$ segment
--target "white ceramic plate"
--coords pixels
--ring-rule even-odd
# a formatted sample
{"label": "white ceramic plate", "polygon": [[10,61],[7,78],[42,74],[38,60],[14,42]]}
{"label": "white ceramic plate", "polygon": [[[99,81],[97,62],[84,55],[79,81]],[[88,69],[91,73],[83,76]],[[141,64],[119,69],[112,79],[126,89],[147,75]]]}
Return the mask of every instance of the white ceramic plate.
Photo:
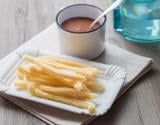
{"label": "white ceramic plate", "polygon": [[[69,111],[76,113],[83,114],[93,115],[97,116],[102,115],[107,112],[107,111],[111,106],[116,98],[121,88],[122,87],[126,76],[126,72],[120,67],[119,66],[102,64],[93,62],[94,61],[89,61],[69,56],[61,55],[55,55],[49,52],[37,49],[38,48],[21,48],[11,53],[11,54],[9,59],[0,70],[0,83],[1,83],[0,87],[0,91],[8,95],[9,95],[29,100],[51,106]],[[20,90],[16,90],[12,84],[13,82],[16,78],[15,70],[17,66],[18,65],[24,62],[21,59],[24,54],[32,55],[36,56],[43,55],[52,55],[80,62],[88,64],[98,68],[101,72],[97,79],[105,86],[105,91],[101,93],[96,93],[99,95],[95,98],[97,99],[92,100],[96,105],[96,112],[94,113],[90,113],[87,109],[83,109],[79,108],[69,105],[53,101],[31,96],[28,92]]]}

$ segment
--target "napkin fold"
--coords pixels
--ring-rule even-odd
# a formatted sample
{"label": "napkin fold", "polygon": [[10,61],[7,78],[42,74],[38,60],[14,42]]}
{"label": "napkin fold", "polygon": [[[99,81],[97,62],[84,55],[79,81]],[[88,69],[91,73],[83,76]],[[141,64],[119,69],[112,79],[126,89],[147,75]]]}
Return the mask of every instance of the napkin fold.
{"label": "napkin fold", "polygon": [[[124,85],[119,94],[119,96],[120,96],[140,78],[152,68],[152,59],[147,57],[140,56],[122,49],[108,43],[106,43],[106,47],[105,51],[101,56],[94,60],[103,63],[116,65],[120,66],[126,70],[127,72],[127,76]],[[58,109],[41,104],[38,104],[34,102],[6,95],[0,93],[1,96],[5,98],[19,106],[45,122],[51,125],[55,124],[64,125],[80,125],[89,123],[91,121],[96,118],[96,117],[84,115],[81,115]],[[52,24],[52,25],[34,37],[23,45],[20,47],[34,47],[48,50],[54,53],[59,53],[59,47],[58,43],[59,39],[57,33],[57,28],[55,24]],[[8,60],[9,62],[10,55],[7,56],[0,60],[0,65],[3,65],[4,62]]]}

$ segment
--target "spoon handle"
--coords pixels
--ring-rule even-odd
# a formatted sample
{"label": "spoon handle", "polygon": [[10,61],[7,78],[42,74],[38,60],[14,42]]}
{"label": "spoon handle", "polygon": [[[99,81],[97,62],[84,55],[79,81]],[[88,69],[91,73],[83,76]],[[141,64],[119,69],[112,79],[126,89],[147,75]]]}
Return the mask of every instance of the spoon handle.
{"label": "spoon handle", "polygon": [[112,5],[107,8],[104,12],[93,21],[89,27],[90,28],[91,28],[95,25],[97,21],[108,13],[119,6],[122,2],[124,0],[116,0]]}

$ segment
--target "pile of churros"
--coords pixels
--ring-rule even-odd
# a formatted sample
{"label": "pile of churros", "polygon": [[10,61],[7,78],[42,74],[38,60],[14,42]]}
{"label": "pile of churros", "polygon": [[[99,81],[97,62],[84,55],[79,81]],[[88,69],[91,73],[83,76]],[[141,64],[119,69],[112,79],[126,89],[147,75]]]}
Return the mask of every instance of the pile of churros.
{"label": "pile of churros", "polygon": [[96,106],[91,100],[95,98],[96,98],[97,94],[95,93],[102,91],[104,91],[104,87],[99,83],[96,82],[96,78],[100,71],[96,68],[89,65],[84,64],[69,60],[51,56],[41,56],[35,57],[27,55],[23,55],[23,59],[28,63],[19,65],[16,70],[16,74],[18,78],[14,83],[15,87],[18,89],[26,90],[27,91],[32,95],[38,97],[55,101],[67,104],[81,108],[86,109],[90,112],[95,112]]}

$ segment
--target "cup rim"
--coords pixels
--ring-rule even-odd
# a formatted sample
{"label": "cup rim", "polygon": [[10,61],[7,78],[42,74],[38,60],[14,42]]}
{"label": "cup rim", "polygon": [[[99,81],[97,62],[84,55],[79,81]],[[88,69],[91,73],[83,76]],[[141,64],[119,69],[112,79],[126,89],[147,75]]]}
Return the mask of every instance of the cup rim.
{"label": "cup rim", "polygon": [[61,24],[59,23],[58,18],[62,11],[63,11],[68,8],[75,6],[80,6],[80,5],[93,7],[99,10],[103,13],[103,10],[100,8],[96,6],[88,4],[72,4],[74,5],[70,5],[65,7],[58,12],[56,16],[56,22],[59,27],[63,30],[70,33],[81,34],[90,33],[96,31],[102,27],[103,27],[106,22],[106,15],[104,16],[104,20],[102,24],[100,24],[100,26],[94,29],[89,31],[79,32],[71,31],[64,28],[63,28]]}

